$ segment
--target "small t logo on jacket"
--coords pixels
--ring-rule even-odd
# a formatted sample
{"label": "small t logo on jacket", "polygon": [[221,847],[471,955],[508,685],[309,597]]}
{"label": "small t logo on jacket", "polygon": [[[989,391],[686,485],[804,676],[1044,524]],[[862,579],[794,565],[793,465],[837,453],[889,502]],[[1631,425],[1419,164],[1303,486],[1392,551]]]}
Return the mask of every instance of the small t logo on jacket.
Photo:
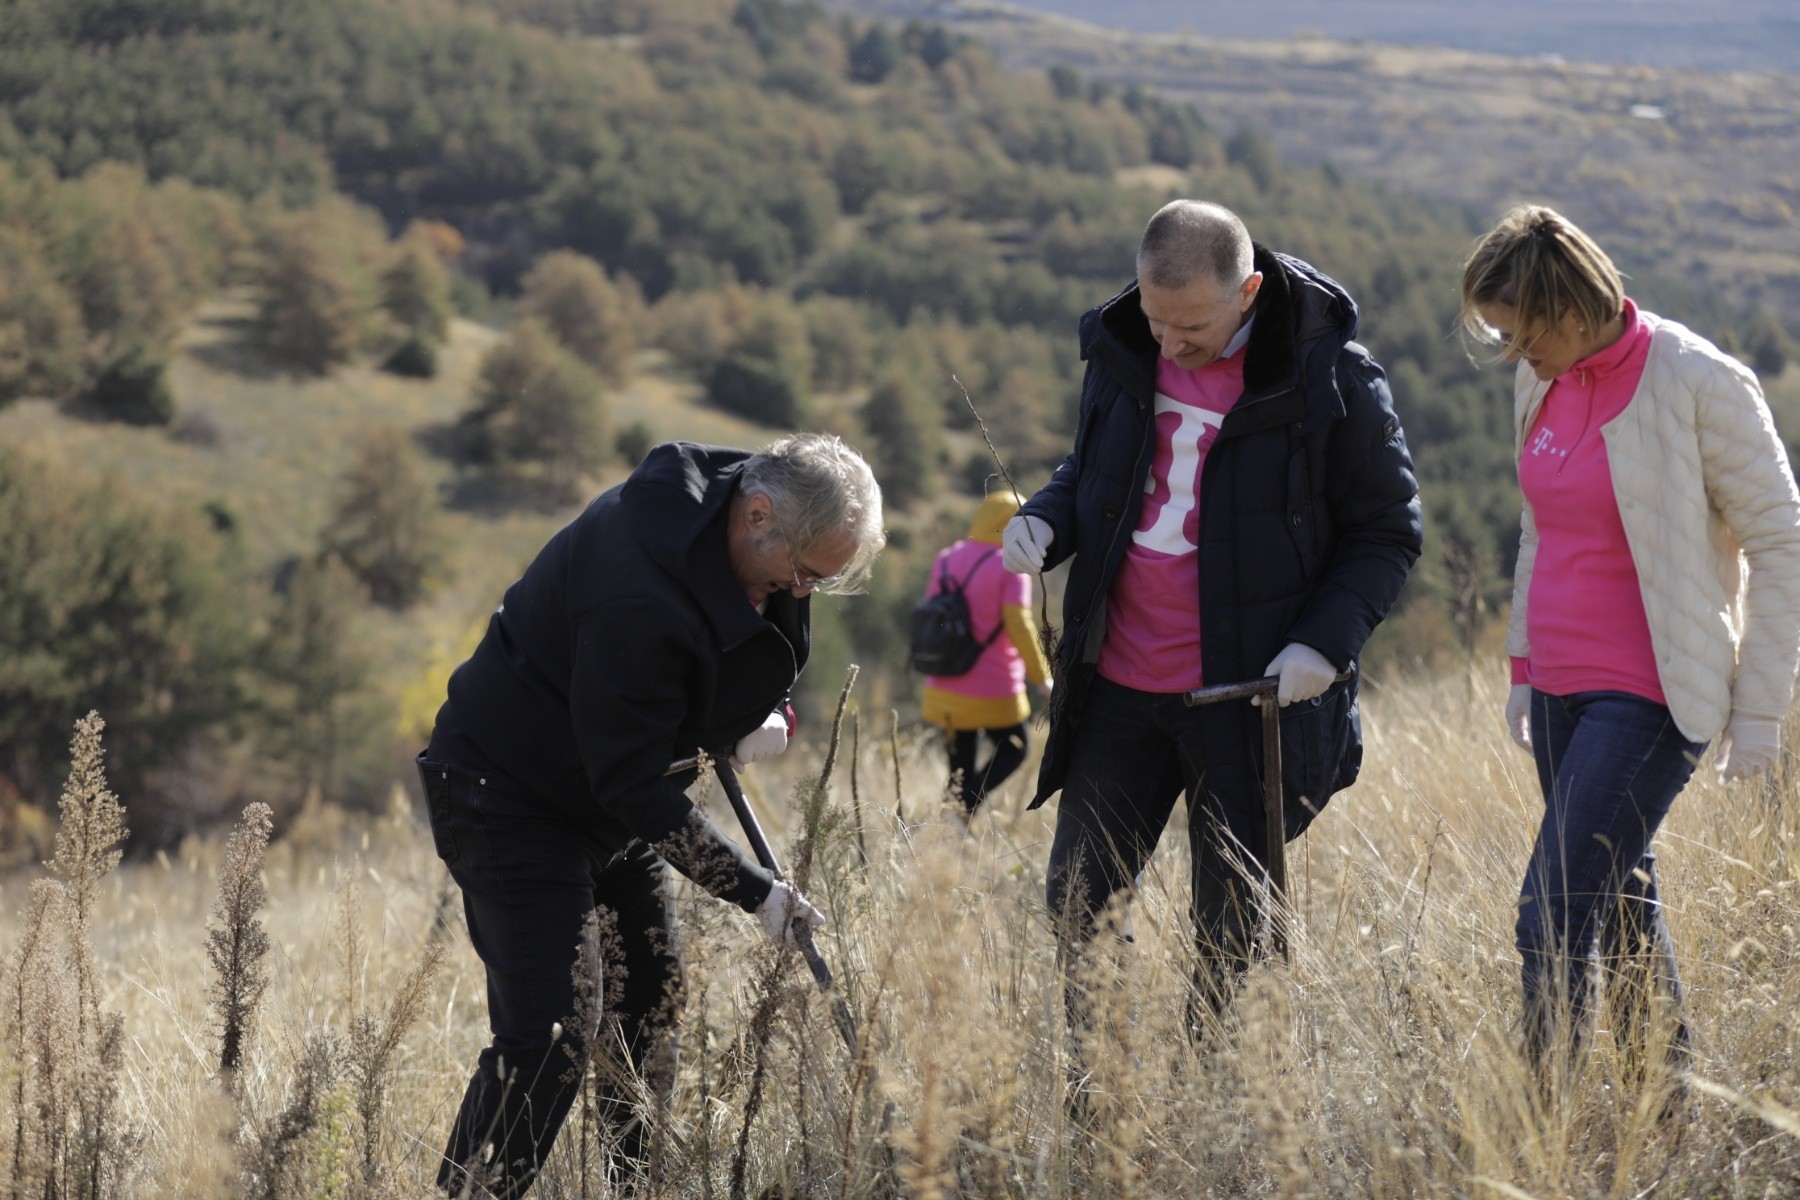
{"label": "small t logo on jacket", "polygon": [[1552,444],[1554,437],[1553,431],[1546,429],[1540,429],[1533,437],[1530,442],[1530,452],[1535,456],[1547,453],[1556,457],[1567,457],[1568,450],[1554,448]]}

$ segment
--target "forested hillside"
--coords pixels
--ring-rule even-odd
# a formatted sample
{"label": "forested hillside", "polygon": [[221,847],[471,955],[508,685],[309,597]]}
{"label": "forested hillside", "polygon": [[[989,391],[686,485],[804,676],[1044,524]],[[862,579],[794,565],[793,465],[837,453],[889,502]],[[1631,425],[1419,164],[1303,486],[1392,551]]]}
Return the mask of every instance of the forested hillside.
{"label": "forested hillside", "polygon": [[[296,556],[234,542],[232,503],[197,516],[141,505],[115,480],[81,510],[38,493],[30,441],[0,448],[0,573],[15,582],[56,528],[112,529],[96,542],[148,552],[128,520],[168,522],[164,558],[133,568],[101,549],[66,561],[56,582],[0,589],[1,726],[0,786],[41,800],[77,711],[106,705],[127,774],[189,763],[202,741],[262,744],[299,762],[384,762],[339,743],[399,738],[381,723],[340,719],[298,735],[291,716],[360,687],[357,672],[324,666],[352,623],[328,615],[343,599],[401,614],[437,587],[431,521],[481,522],[510,503],[565,506],[619,475],[652,438],[687,435],[679,409],[617,421],[614,400],[651,367],[687,383],[711,406],[769,427],[822,426],[845,432],[879,464],[896,534],[871,598],[822,607],[816,695],[834,694],[840,665],[853,658],[907,692],[897,657],[901,622],[931,551],[958,528],[995,469],[964,401],[964,386],[1022,489],[1037,486],[1066,447],[1079,374],[1073,319],[1126,282],[1143,219],[1172,194],[1212,197],[1243,212],[1259,240],[1309,259],[1347,285],[1363,305],[1363,338],[1388,368],[1427,491],[1428,556],[1372,657],[1452,655],[1475,643],[1504,600],[1515,528],[1505,381],[1476,373],[1451,335],[1459,260],[1482,217],[1288,166],[1253,132],[1223,137],[1193,108],[1060,71],[1004,74],[988,51],[937,26],[868,24],[770,0],[0,0],[0,401],[55,399],[73,419],[134,421],[203,443],[164,369],[184,321],[224,287],[245,307],[234,370],[331,379],[348,364],[383,364],[399,378],[435,376],[451,310],[509,328],[479,363],[460,419],[365,445]],[[134,648],[82,635],[109,616],[59,602],[72,588],[119,598],[175,557],[243,623],[194,624],[179,589],[158,590],[144,637],[194,627],[166,672],[140,666]],[[322,775],[347,793],[379,787],[385,767]],[[293,643],[298,604],[313,642]],[[1687,311],[1702,326],[1732,314]]]}

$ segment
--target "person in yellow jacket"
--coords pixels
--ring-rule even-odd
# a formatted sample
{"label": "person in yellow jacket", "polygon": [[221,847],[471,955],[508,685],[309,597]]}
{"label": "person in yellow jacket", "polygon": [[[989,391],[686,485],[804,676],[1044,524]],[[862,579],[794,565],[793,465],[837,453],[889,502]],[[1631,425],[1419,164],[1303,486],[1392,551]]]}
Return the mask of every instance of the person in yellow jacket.
{"label": "person in yellow jacket", "polygon": [[[926,591],[927,600],[952,586],[963,589],[973,633],[983,650],[971,669],[958,676],[926,676],[920,716],[944,730],[952,778],[966,812],[972,815],[987,795],[1022,765],[1028,746],[1026,722],[1031,714],[1026,682],[1039,685],[1047,696],[1052,681],[1031,608],[1031,576],[1005,570],[1001,560],[1002,530],[1020,506],[1017,498],[1008,492],[988,497],[976,511],[968,535],[937,554]],[[983,734],[992,744],[992,752],[978,765],[979,742]]]}

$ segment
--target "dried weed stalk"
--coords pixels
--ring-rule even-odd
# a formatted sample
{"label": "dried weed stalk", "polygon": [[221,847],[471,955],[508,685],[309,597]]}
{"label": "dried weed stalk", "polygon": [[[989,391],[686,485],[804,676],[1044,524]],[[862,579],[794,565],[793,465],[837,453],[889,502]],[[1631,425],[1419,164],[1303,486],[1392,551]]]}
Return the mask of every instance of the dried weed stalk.
{"label": "dried weed stalk", "polygon": [[350,1025],[348,1068],[360,1134],[360,1166],[364,1186],[373,1190],[383,1182],[387,1160],[383,1153],[386,1136],[385,1110],[401,1041],[423,1013],[433,985],[447,958],[448,948],[444,940],[427,938],[423,953],[393,992],[383,1013],[357,1012]]}
{"label": "dried weed stalk", "polygon": [[269,983],[265,959],[271,945],[259,916],[267,900],[262,874],[272,827],[272,811],[267,804],[254,803],[245,808],[240,826],[228,838],[219,872],[219,890],[213,906],[207,940],[207,958],[215,974],[211,989],[212,1007],[220,1038],[219,1071],[230,1084],[240,1067],[244,1046],[254,1025],[257,1009]]}
{"label": "dried weed stalk", "polygon": [[92,711],[77,722],[71,746],[71,770],[62,793],[54,854],[48,866],[56,879],[34,883],[24,932],[13,960],[7,1030],[15,1070],[9,1173],[14,1195],[77,1200],[101,1200],[126,1193],[137,1136],[117,1110],[122,1073],[123,1017],[100,1011],[98,969],[90,939],[101,882],[120,862],[119,844],[126,835],[124,809],[105,781],[102,719]]}
{"label": "dried weed stalk", "polygon": [[60,798],[60,822],[49,870],[66,885],[78,987],[78,1030],[83,1043],[97,1018],[98,998],[90,936],[93,909],[101,880],[118,865],[122,854],[119,846],[127,836],[124,809],[106,782],[102,736],[105,724],[97,712],[91,711],[77,722],[71,745],[71,768]]}
{"label": "dried weed stalk", "polygon": [[341,1055],[338,1042],[328,1031],[318,1031],[308,1038],[293,1071],[285,1104],[268,1126],[253,1136],[253,1150],[245,1172],[245,1182],[250,1194],[260,1200],[281,1200],[306,1194],[305,1181],[315,1171],[304,1150],[313,1143],[326,1119],[330,1098],[337,1083]]}

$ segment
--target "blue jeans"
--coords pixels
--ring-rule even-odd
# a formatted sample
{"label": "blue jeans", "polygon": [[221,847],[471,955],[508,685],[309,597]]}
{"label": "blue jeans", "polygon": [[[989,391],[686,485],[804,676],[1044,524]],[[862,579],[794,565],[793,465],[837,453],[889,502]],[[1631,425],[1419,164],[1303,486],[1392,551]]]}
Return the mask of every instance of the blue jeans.
{"label": "blue jeans", "polygon": [[[1260,880],[1263,837],[1260,790],[1244,796],[1219,796],[1204,787],[1201,710],[1186,707],[1180,694],[1147,694],[1101,678],[1096,678],[1073,740],[1048,867],[1047,903],[1058,927],[1059,955],[1067,971],[1094,936],[1097,918],[1113,895],[1131,885],[1151,855],[1179,797],[1186,795],[1189,813],[1188,840],[1192,866],[1191,908],[1198,952],[1195,997],[1216,1011],[1222,1009],[1240,973],[1248,966],[1262,915],[1253,879]],[[1085,1023],[1081,996],[1070,982],[1067,1000],[1072,1023]]]}
{"label": "blue jeans", "polygon": [[[1623,692],[1597,691],[1558,696],[1532,691],[1531,736],[1546,808],[1521,889],[1515,939],[1522,958],[1526,1048],[1535,1064],[1547,1065],[1560,1029],[1578,1047],[1592,1000],[1593,949],[1597,941],[1616,1038],[1629,1061],[1643,1035],[1652,992],[1662,993],[1679,1018],[1682,991],[1658,889],[1652,838],[1692,773],[1705,744],[1685,739],[1665,706]],[[1684,1053],[1688,1036],[1678,1020],[1669,1050]]]}

